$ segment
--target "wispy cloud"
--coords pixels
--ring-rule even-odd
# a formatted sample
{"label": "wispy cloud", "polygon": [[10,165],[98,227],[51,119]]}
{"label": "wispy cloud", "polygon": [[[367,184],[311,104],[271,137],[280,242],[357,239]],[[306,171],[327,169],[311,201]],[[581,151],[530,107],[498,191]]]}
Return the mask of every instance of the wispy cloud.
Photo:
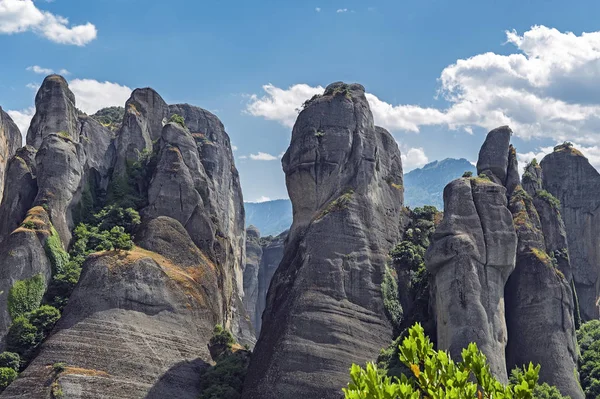
{"label": "wispy cloud", "polygon": [[258,152],[257,154],[250,154],[250,158],[251,160],[262,161],[273,161],[279,159],[279,158],[270,154],[262,152]]}
{"label": "wispy cloud", "polygon": [[28,71],[30,71],[35,73],[38,74],[48,75],[54,73],[53,69],[41,67],[37,65],[33,65],[35,66],[30,66],[25,69]]}
{"label": "wispy cloud", "polygon": [[344,13],[348,12],[348,9],[346,8],[342,9],[338,9],[337,8],[336,13]]}
{"label": "wispy cloud", "polygon": [[69,21],[67,18],[38,9],[32,0],[0,0],[0,34],[13,34],[31,31],[56,43],[70,45],[83,46],[94,40],[97,36],[97,30],[95,26],[88,22],[82,25],[76,25],[70,26]]}
{"label": "wispy cloud", "polygon": [[317,12],[321,12],[321,8],[320,7],[316,7],[315,10]]}

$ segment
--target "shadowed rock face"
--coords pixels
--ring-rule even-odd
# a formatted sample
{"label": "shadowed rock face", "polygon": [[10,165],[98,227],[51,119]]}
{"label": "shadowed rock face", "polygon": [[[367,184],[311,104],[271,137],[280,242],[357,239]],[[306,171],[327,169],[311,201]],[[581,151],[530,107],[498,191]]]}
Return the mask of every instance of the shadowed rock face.
{"label": "shadowed rock face", "polygon": [[[198,250],[181,224],[170,218],[160,217],[143,226],[140,232],[140,245],[146,249],[137,248],[132,251],[107,252],[92,256],[84,266],[82,276],[51,338],[44,343],[38,356],[1,397],[50,398],[50,388],[46,381],[56,379],[67,397],[94,398],[107,396],[125,398],[197,398],[199,394],[199,373],[211,358],[206,345],[212,333],[213,326],[220,321],[220,303],[213,293],[218,291],[218,272],[215,266]],[[68,365],[65,372],[53,377],[46,366],[61,361]]]}
{"label": "shadowed rock face", "polygon": [[543,172],[543,187],[560,201],[560,211],[564,222],[568,239],[569,257],[573,273],[573,278],[579,301],[581,316],[584,321],[600,318],[597,303],[600,289],[598,278],[600,271],[600,214],[599,210],[600,202],[600,174],[592,167],[587,159],[576,149],[564,145],[556,147],[553,153],[548,155],[542,160],[541,165]]}
{"label": "shadowed rock face", "polygon": [[507,333],[504,310],[504,286],[515,265],[516,237],[510,212],[506,206],[506,188],[485,179],[475,178],[461,178],[448,184],[444,191],[444,218],[433,235],[431,244],[426,253],[426,265],[433,277],[432,292],[435,298],[434,305],[437,323],[437,343],[439,349],[447,349],[453,358],[460,359],[462,349],[472,342],[476,342],[478,346],[487,356],[492,372],[502,381],[508,381],[504,353],[507,340]]}
{"label": "shadowed rock face", "polygon": [[284,256],[285,242],[289,231],[285,231],[262,246],[262,255],[259,268],[258,277],[258,292],[256,306],[256,321],[254,326],[258,337],[262,326],[262,316],[266,306],[266,300],[271,281]]}
{"label": "shadowed rock face", "polygon": [[36,112],[33,118],[27,134],[27,144],[32,146],[37,149],[41,146],[45,137],[50,134],[60,134],[71,139],[76,142],[79,142],[78,121],[78,114],[75,104],[75,99],[74,95],[70,90],[66,81],[62,76],[56,75],[51,75],[46,77],[36,96],[35,100]]}
{"label": "shadowed rock face", "polygon": [[258,335],[257,325],[262,313],[257,314],[257,304],[259,292],[258,288],[259,284],[258,278],[263,252],[260,241],[260,232],[255,226],[249,226],[246,231],[246,263],[244,271],[244,307]]}
{"label": "shadowed rock face", "polygon": [[8,162],[21,145],[22,138],[21,133],[11,117],[0,108],[0,200],[2,199],[5,183],[5,177],[8,167]]}
{"label": "shadowed rock face", "polygon": [[282,161],[289,194],[294,208],[294,220],[283,259],[271,282],[260,337],[253,354],[243,393],[243,398],[339,398],[341,387],[347,383],[348,368],[352,364],[374,359],[391,338],[392,328],[385,314],[380,286],[386,256],[400,234],[400,217],[403,200],[401,159],[397,144],[388,132],[373,125],[373,118],[362,86],[336,83],[327,87],[324,96],[314,100],[300,114],[293,130],[291,144]]}
{"label": "shadowed rock face", "polygon": [[5,181],[6,181],[6,186],[10,188],[3,197],[0,207],[0,218],[3,222],[0,225],[0,242],[19,226],[24,219],[28,210],[30,209],[37,194],[37,181],[35,178],[35,156],[36,150],[30,146],[25,146],[17,151],[14,157],[11,158],[8,164]]}

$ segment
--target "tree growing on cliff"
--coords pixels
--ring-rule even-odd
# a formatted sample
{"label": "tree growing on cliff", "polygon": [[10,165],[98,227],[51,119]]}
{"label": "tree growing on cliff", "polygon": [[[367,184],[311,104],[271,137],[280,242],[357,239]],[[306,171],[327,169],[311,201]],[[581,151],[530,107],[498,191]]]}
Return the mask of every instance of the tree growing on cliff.
{"label": "tree growing on cliff", "polygon": [[366,370],[355,364],[350,370],[351,382],[343,390],[346,399],[412,399],[427,398],[436,399],[447,398],[534,399],[533,393],[537,384],[540,366],[531,364],[516,376],[517,381],[504,386],[492,375],[485,355],[472,342],[462,353],[462,361],[458,363],[452,360],[447,352],[434,350],[433,345],[420,324],[416,324],[409,329],[408,335],[399,346],[400,361],[410,369],[412,376],[389,377],[373,363],[367,363]]}

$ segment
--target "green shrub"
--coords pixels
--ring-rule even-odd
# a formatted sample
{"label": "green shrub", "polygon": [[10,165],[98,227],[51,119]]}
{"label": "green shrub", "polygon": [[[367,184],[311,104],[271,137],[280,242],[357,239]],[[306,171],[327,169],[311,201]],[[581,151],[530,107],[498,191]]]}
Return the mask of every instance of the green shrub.
{"label": "green shrub", "polygon": [[116,226],[120,226],[124,228],[125,232],[131,234],[137,226],[142,222],[139,214],[134,208],[124,208],[113,205],[109,205],[94,215],[93,220],[94,224],[96,224],[99,230],[110,230]]}
{"label": "green shrub", "polygon": [[229,349],[231,349],[235,341],[234,337],[228,330],[224,329],[222,325],[218,324],[214,326],[213,335],[210,340],[210,345],[222,345]]}
{"label": "green shrub", "polygon": [[536,196],[541,199],[547,202],[553,209],[558,210],[559,210],[561,205],[559,200],[546,190],[539,190],[536,192]]}
{"label": "green shrub", "polygon": [[577,338],[580,350],[579,369],[581,385],[587,398],[596,398],[600,396],[600,320],[592,320],[583,324],[577,332]]}
{"label": "green shrub", "polygon": [[473,176],[473,172],[471,171],[465,171],[462,176],[464,178],[471,178]]}
{"label": "green shrub", "polygon": [[399,359],[411,372],[410,376],[403,375],[399,378],[387,377],[374,363],[368,363],[365,369],[355,364],[350,369],[351,382],[343,390],[346,399],[411,399],[428,398],[432,399],[451,398],[483,398],[530,399],[538,380],[539,366],[535,367],[531,364],[520,376],[517,384],[512,383],[506,386],[501,383],[492,375],[485,355],[479,351],[476,344],[472,343],[462,352],[462,362],[455,363],[446,351],[435,351],[431,342],[420,325],[417,324],[409,329],[408,335],[399,347]]}
{"label": "green shrub", "polygon": [[9,291],[7,300],[8,304],[8,310],[10,315],[13,320],[21,316],[38,308],[43,298],[46,287],[44,277],[40,273],[28,279],[20,280],[16,281]]}
{"label": "green shrub", "polygon": [[403,309],[398,297],[398,287],[397,280],[388,266],[386,264],[385,268],[384,277],[381,285],[384,307],[389,318],[395,330],[399,330],[403,317]]}
{"label": "green shrub", "polygon": [[215,366],[209,368],[200,376],[200,388],[201,390],[200,399],[240,399],[242,390],[250,358],[249,351],[238,351],[219,359]]}
{"label": "green shrub", "polygon": [[17,353],[9,352],[4,352],[0,353],[0,368],[10,368],[18,372],[20,368],[21,362],[21,358]]}
{"label": "green shrub", "polygon": [[42,338],[36,327],[31,324],[27,317],[23,316],[20,316],[15,319],[9,328],[6,339],[6,350],[17,353],[23,357],[28,357],[32,348],[36,347],[41,342]]}
{"label": "green shrub", "polygon": [[177,114],[173,114],[170,118],[169,121],[170,122],[176,123],[183,127],[184,129],[186,126],[184,117]]}
{"label": "green shrub", "polygon": [[66,370],[67,364],[64,362],[57,362],[53,364],[52,367],[53,372],[58,373],[60,373]]}
{"label": "green shrub", "polygon": [[52,267],[53,273],[61,273],[69,260],[69,256],[67,252],[63,249],[62,243],[59,235],[55,228],[51,225],[51,234],[47,239],[45,245],[45,251],[51,263]]}
{"label": "green shrub", "polygon": [[47,305],[43,305],[29,314],[27,316],[30,322],[37,330],[39,334],[45,337],[49,334],[58,320],[60,319],[61,315],[59,310],[52,306]]}
{"label": "green shrub", "polygon": [[5,367],[0,367],[0,391],[4,391],[17,377],[18,376],[17,371],[11,368]]}
{"label": "green shrub", "polygon": [[[557,388],[546,383],[538,384],[533,388],[532,395],[533,393],[532,399],[569,399],[569,397],[562,396],[560,392]],[[519,383],[523,378],[524,374],[527,370],[524,366],[522,369],[517,367],[512,370],[509,379],[510,383],[515,385]]]}
{"label": "green shrub", "polygon": [[37,228],[36,224],[32,221],[27,221],[23,223],[22,224],[21,226],[26,229],[33,230],[37,230]]}

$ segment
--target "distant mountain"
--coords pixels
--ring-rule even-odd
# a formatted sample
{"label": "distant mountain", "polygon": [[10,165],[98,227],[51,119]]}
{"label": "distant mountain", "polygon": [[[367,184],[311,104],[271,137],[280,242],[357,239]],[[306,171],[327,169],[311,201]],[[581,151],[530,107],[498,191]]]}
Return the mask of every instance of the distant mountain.
{"label": "distant mountain", "polygon": [[246,214],[246,227],[253,225],[258,228],[262,236],[276,235],[290,228],[293,219],[291,202],[288,198],[258,203],[254,203],[248,202],[244,203]]}
{"label": "distant mountain", "polygon": [[412,170],[404,175],[404,187],[405,205],[412,208],[425,205],[435,205],[438,209],[443,210],[443,191],[445,186],[451,181],[462,176],[465,171],[470,171],[476,174],[476,169],[470,162],[463,158],[457,159],[448,158],[440,161],[435,161],[428,164],[421,168]]}

